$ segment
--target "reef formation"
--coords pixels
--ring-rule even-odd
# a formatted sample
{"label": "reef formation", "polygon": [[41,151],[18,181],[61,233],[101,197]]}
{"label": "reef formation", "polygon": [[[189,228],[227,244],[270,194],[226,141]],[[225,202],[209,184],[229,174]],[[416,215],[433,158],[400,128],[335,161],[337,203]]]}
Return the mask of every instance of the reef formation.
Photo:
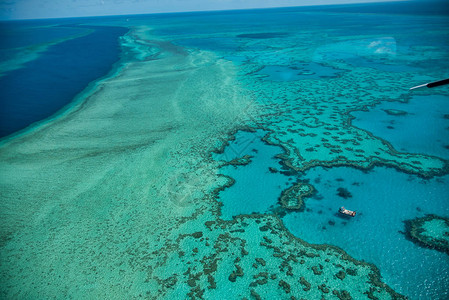
{"label": "reef formation", "polygon": [[422,247],[436,250],[445,253],[449,255],[449,218],[444,217],[431,214],[422,217],[404,221],[405,225],[405,235],[409,240]]}
{"label": "reef formation", "polygon": [[[389,67],[390,54],[383,51],[379,68],[355,67],[350,58],[357,53],[362,63],[379,57],[374,50],[366,54],[371,45],[390,43],[389,39],[357,34],[357,40],[334,35],[334,28],[312,27],[295,32],[292,40],[283,31],[242,33],[242,28],[202,36],[183,29],[176,36],[164,20],[131,20],[124,23],[132,30],[120,39],[124,58],[114,74],[91,85],[66,111],[12,139],[2,141],[0,148],[2,176],[1,249],[1,297],[6,298],[111,298],[156,298],[175,299],[196,298],[315,299],[328,298],[351,299],[405,299],[383,281],[379,269],[374,265],[354,259],[341,249],[330,245],[312,245],[291,234],[276,215],[250,214],[235,216],[231,221],[223,220],[219,193],[234,184],[232,178],[220,175],[222,166],[243,167],[251,164],[251,156],[244,156],[226,163],[214,160],[212,153],[221,152],[239,130],[266,130],[264,141],[282,148],[281,158],[284,172],[300,173],[317,166],[330,167],[347,166],[365,170],[381,165],[426,178],[447,174],[449,169],[446,160],[431,155],[399,152],[387,141],[352,125],[351,111],[364,110],[383,101],[408,101],[411,97],[400,87],[413,85],[413,70],[394,73],[384,71],[381,67]],[[286,209],[301,210],[304,198],[314,193],[313,184],[297,182],[285,189],[279,200]],[[206,47],[222,43],[216,52],[180,46],[183,33]],[[430,46],[417,52],[444,57],[448,53]],[[428,62],[427,56],[415,55],[411,64]],[[351,52],[342,58],[332,57],[332,53],[340,53],[344,50]],[[160,26],[159,37],[154,33],[151,21]],[[290,79],[280,76],[284,70],[294,75]],[[278,170],[273,168],[265,171],[275,174]],[[350,195],[342,190],[342,198]]]}

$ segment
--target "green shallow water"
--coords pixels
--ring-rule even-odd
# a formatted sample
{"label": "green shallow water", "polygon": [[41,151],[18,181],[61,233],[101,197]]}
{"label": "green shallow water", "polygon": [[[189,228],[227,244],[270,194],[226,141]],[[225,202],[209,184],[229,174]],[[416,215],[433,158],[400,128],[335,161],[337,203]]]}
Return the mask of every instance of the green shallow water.
{"label": "green shallow water", "polygon": [[[353,112],[375,107],[383,103],[405,103],[415,96],[448,98],[447,88],[409,92],[408,87],[444,76],[448,66],[445,58],[448,48],[443,37],[449,32],[447,18],[441,16],[346,14],[289,9],[107,18],[84,20],[90,24],[127,27],[131,31],[120,39],[123,57],[112,76],[90,84],[63,113],[0,143],[1,172],[0,191],[1,202],[0,253],[1,298],[105,298],[109,299],[152,298],[170,299],[201,298],[325,299],[403,298],[397,291],[413,299],[430,297],[444,299],[448,289],[438,284],[448,279],[426,278],[435,281],[427,295],[404,287],[409,281],[391,280],[395,275],[360,251],[353,258],[350,249],[326,239],[314,240],[284,225],[282,219],[302,212],[278,209],[276,196],[313,170],[326,167],[338,173],[344,166],[358,171],[355,176],[377,166],[419,178],[437,181],[448,173],[448,160],[436,154],[399,148],[386,136],[376,134],[367,127],[354,127],[351,122]],[[252,146],[238,147],[242,130],[257,133]],[[226,171],[251,168],[246,182]],[[223,195],[235,201],[235,207],[227,208]],[[364,207],[377,207],[376,199],[370,198]],[[421,31],[429,32],[430,39],[419,39]],[[252,155],[253,161],[246,165],[244,154]],[[256,190],[258,195],[249,202],[246,198]],[[389,186],[383,186],[380,192],[388,194]],[[234,158],[245,164],[229,164]],[[234,149],[233,154],[226,157],[227,149]],[[315,237],[323,237],[319,226]],[[448,197],[444,189],[439,198]],[[269,171],[268,167],[276,168],[278,173]],[[270,162],[265,167],[259,160]],[[384,230],[397,231],[397,226]],[[233,196],[236,187],[241,191]]]}

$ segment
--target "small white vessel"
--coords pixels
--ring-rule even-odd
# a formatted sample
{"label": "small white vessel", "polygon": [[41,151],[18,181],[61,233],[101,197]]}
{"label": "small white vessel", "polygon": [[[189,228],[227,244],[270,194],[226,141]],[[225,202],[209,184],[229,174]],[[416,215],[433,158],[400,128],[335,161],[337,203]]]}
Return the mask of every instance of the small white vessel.
{"label": "small white vessel", "polygon": [[356,211],[352,211],[347,209],[346,210],[343,206],[339,208],[339,213],[353,217],[355,217],[356,213]]}

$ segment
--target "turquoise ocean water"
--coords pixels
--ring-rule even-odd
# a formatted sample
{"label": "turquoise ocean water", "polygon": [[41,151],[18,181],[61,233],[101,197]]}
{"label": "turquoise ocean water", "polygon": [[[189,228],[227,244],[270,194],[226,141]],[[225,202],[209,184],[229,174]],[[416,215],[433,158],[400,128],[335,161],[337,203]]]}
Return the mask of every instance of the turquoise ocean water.
{"label": "turquoise ocean water", "polygon": [[[183,57],[196,51],[206,51],[235,68],[235,80],[256,103],[240,113],[247,119],[225,132],[231,139],[220,151],[208,152],[214,162],[224,163],[213,176],[227,175],[235,181],[216,193],[214,201],[221,203],[218,216],[221,221],[230,221],[241,215],[257,218],[266,215],[277,216],[288,232],[310,244],[337,246],[355,259],[373,264],[379,269],[382,280],[395,291],[412,299],[447,299],[449,295],[449,256],[445,253],[419,246],[406,238],[404,221],[433,214],[449,219],[449,87],[408,91],[411,86],[449,77],[449,15],[441,3],[432,9],[421,1],[416,2],[232,11],[18,22],[1,23],[0,63],[9,68],[0,76],[1,134],[4,138],[31,125],[23,134],[33,136],[34,122],[59,117],[54,114],[65,107],[90,84],[107,75],[113,77],[117,64],[124,69],[139,60],[156,61],[163,58],[167,49]],[[282,207],[279,200],[282,192],[298,182],[312,185],[314,192],[303,198],[304,205],[296,210]],[[16,258],[13,234],[4,228],[1,243],[4,265],[12,268]],[[104,122],[99,125],[109,136],[95,135],[95,141],[113,146],[102,154],[114,153],[124,145],[113,142],[114,129]],[[22,192],[9,181],[5,181],[1,202],[11,210],[17,209],[14,200]],[[132,212],[151,208],[138,202],[123,205],[126,226],[132,229]],[[2,286],[3,295],[12,295],[9,291],[19,277],[2,268],[2,277],[8,280],[8,287]],[[27,297],[46,295],[43,290],[32,286],[33,278],[31,274],[25,286]],[[145,32],[142,42],[130,47],[127,38],[133,30]],[[356,218],[344,218],[336,213],[340,205],[356,211]],[[131,92],[134,97],[138,93],[147,93],[156,98],[164,94],[142,86]],[[124,105],[119,105],[111,119],[129,113],[140,114]],[[175,103],[174,124],[163,124],[175,131],[182,103]],[[161,190],[162,186],[141,186],[123,183],[125,187],[140,190]],[[169,288],[169,275],[181,273],[168,267],[163,281],[164,291]],[[172,233],[181,240],[189,230],[181,226]],[[76,124],[79,128],[95,122],[95,117],[87,115],[86,120]],[[227,164],[246,155],[251,158],[244,164]],[[130,265],[146,266],[147,262],[132,257]],[[175,61],[169,70],[181,73],[181,62]],[[140,78],[151,77],[157,70],[145,69]],[[71,293],[65,290],[53,290],[60,299]],[[22,53],[35,53],[22,62],[17,56]],[[150,157],[163,160],[168,149]],[[151,126],[135,135],[153,134]],[[104,110],[115,105],[113,94]],[[59,195],[57,182],[50,197]],[[194,68],[201,63],[191,60],[189,67]],[[135,142],[133,151],[146,144]],[[194,89],[190,101],[197,101]],[[114,177],[109,169],[104,176]],[[121,236],[119,227],[113,236]],[[110,199],[104,192],[101,199]],[[118,279],[111,275],[111,284]],[[92,180],[90,187],[100,183]],[[86,186],[79,195],[90,189]]]}

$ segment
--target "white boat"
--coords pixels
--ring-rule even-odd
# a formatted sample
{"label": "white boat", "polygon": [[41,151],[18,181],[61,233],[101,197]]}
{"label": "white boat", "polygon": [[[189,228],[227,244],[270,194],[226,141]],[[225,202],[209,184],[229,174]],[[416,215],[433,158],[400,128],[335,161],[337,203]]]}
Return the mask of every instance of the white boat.
{"label": "white boat", "polygon": [[341,208],[340,206],[339,213],[353,217],[356,215],[356,211],[353,211],[346,209],[342,206]]}

